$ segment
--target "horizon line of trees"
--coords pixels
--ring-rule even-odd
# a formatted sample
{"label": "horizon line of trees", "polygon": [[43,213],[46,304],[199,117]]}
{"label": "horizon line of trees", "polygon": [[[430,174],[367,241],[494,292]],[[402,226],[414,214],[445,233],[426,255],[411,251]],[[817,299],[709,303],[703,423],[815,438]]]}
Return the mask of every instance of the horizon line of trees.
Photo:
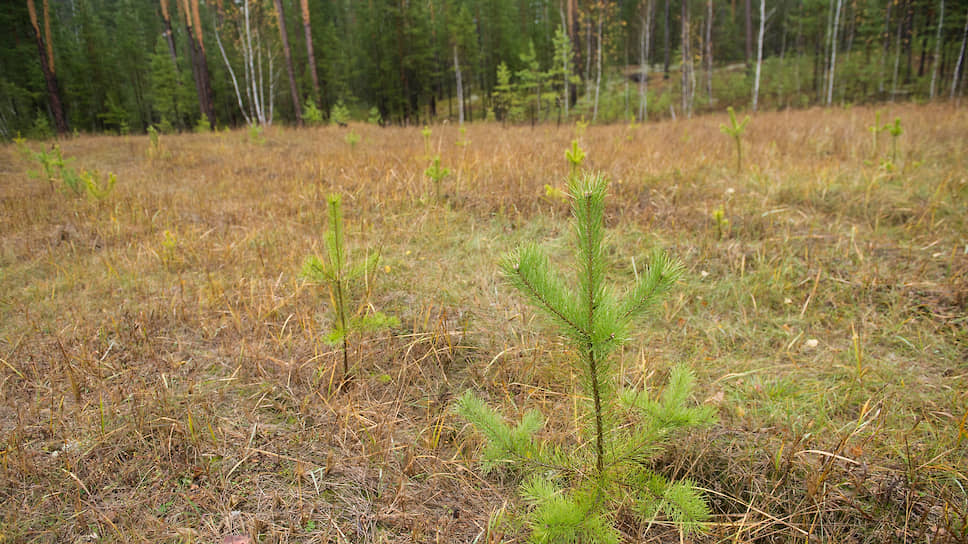
{"label": "horizon line of trees", "polygon": [[968,19],[968,0],[15,0],[0,7],[0,67],[0,139],[74,131],[144,132],[150,126],[167,131],[223,126],[317,123],[338,115],[401,124],[424,124],[443,118],[464,122],[482,119],[532,123],[581,117],[591,121],[644,120],[733,107],[759,109],[878,101],[951,99],[963,95]]}

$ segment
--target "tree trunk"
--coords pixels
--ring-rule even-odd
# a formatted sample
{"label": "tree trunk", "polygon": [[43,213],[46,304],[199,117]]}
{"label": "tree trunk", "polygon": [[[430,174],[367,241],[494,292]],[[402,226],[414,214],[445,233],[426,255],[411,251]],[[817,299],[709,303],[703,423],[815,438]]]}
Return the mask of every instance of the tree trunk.
{"label": "tree trunk", "polygon": [[764,39],[766,18],[765,5],[765,0],[760,0],[760,16],[759,29],[757,43],[757,55],[753,93],[752,102],[752,110],[754,113],[758,111],[758,98],[761,72],[763,43]]}
{"label": "tree trunk", "polygon": [[887,4],[885,19],[883,50],[881,60],[880,75],[878,83],[878,92],[883,94],[884,90],[885,73],[887,58],[890,47],[890,36],[892,5],[893,7],[894,2],[890,0]]}
{"label": "tree trunk", "polygon": [[932,75],[930,85],[930,98],[934,99],[936,95],[936,84],[938,73],[938,69],[940,58],[940,54],[942,39],[942,32],[944,16],[944,8],[945,4],[944,0],[941,0],[940,7],[939,21],[938,22],[934,55],[932,63]]}
{"label": "tree trunk", "polygon": [[165,29],[163,33],[166,39],[168,45],[171,58],[177,69],[177,57],[169,10],[168,0],[160,0],[161,10]]}
{"label": "tree trunk", "polygon": [[691,84],[692,79],[690,71],[692,61],[691,56],[690,39],[689,4],[687,0],[681,2],[681,70],[681,108],[683,115],[687,118],[691,116],[692,93]]}
{"label": "tree trunk", "polygon": [[463,89],[461,71],[459,61],[457,44],[455,43],[453,47],[454,59],[454,65],[456,80],[456,87],[459,118],[459,124],[463,126],[464,120]]}
{"label": "tree trunk", "polygon": [[842,5],[842,0],[837,0],[836,10],[835,12],[831,35],[831,56],[827,94],[827,105],[831,106],[835,78],[836,60],[838,41],[837,37],[839,26],[840,13]]}
{"label": "tree trunk", "polygon": [[599,9],[597,29],[597,45],[596,62],[597,70],[593,114],[592,120],[594,123],[597,119],[602,73],[602,65],[603,35],[603,21],[605,13],[605,7],[600,4]]}
{"label": "tree trunk", "polygon": [[707,20],[705,46],[706,80],[707,92],[708,100],[711,106],[713,100],[712,82],[713,74],[712,32],[714,16],[713,0],[707,0]]}
{"label": "tree trunk", "polygon": [[671,0],[665,0],[664,23],[664,79],[669,79],[670,75],[670,54],[671,46],[670,23],[670,4]]}
{"label": "tree trunk", "polygon": [[896,46],[892,85],[891,99],[892,103],[896,98],[900,62],[900,58],[902,50],[902,46],[901,42],[904,19],[903,12],[898,19],[896,38]]}
{"label": "tree trunk", "polygon": [[[56,129],[59,135],[64,135],[69,131],[64,113],[52,58],[48,56],[48,52],[52,50],[51,37],[48,33],[46,46],[39,27],[34,0],[27,0],[27,5],[31,21],[35,34],[35,39],[38,50],[41,67],[47,88],[50,107],[53,115]],[[47,2],[45,1],[45,28],[49,29],[49,13],[46,7]]]}
{"label": "tree trunk", "polygon": [[963,38],[957,62],[954,70],[950,92],[949,98],[954,98],[957,88],[964,62],[964,58],[966,50],[966,42],[968,42],[968,12],[966,12],[966,22],[963,34]]}
{"label": "tree trunk", "polygon": [[283,9],[282,0],[275,0],[275,4],[281,40],[283,45],[283,49],[289,81],[290,90],[297,125],[302,125],[302,111],[299,94],[295,78],[285,18]]}
{"label": "tree trunk", "polygon": [[744,5],[745,33],[745,63],[748,69],[751,65],[752,49],[753,40],[751,0],[745,0]]}
{"label": "tree trunk", "polygon": [[182,5],[185,16],[186,30],[188,34],[193,72],[199,101],[200,113],[207,118],[210,125],[214,129],[216,120],[214,110],[212,89],[204,50],[201,40],[201,27],[195,24],[200,21],[198,10],[198,0],[184,0]]}
{"label": "tree trunk", "polygon": [[639,85],[640,104],[639,107],[639,120],[643,121],[647,120],[649,59],[651,40],[651,32],[653,5],[653,0],[645,0],[642,18],[642,27],[640,31],[640,59],[641,71]]}
{"label": "tree trunk", "polygon": [[314,99],[318,107],[320,99],[320,87],[315,58],[311,30],[309,5],[307,0],[301,0],[301,7],[309,67],[314,91]]}

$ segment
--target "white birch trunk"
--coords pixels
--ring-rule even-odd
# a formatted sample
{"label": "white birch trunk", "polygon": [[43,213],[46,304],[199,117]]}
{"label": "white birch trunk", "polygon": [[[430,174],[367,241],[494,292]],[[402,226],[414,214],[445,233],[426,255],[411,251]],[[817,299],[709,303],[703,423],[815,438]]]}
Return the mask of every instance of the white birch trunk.
{"label": "white birch trunk", "polygon": [[842,4],[842,0],[837,0],[836,8],[833,25],[831,33],[831,56],[826,103],[829,107],[832,103],[832,97],[835,78],[836,60],[838,40],[837,36],[839,27],[839,20]]}
{"label": "white birch trunk", "polygon": [[762,56],[763,43],[764,39],[766,18],[765,7],[765,0],[760,0],[760,22],[757,45],[757,61],[756,65],[752,103],[752,111],[757,113],[758,107],[758,98],[761,74]]}
{"label": "white birch trunk", "polygon": [[940,52],[942,37],[942,31],[944,16],[944,8],[945,4],[944,0],[941,0],[940,5],[940,9],[939,20],[937,28],[935,49],[933,62],[932,63],[932,75],[930,85],[930,98],[933,99],[936,97],[936,84],[940,61]]}
{"label": "white birch trunk", "polygon": [[246,111],[242,98],[236,75],[228,59],[223,45],[220,39],[217,27],[215,31],[216,40],[224,62],[230,75],[240,110],[245,120],[247,125],[253,125],[252,120]]}
{"label": "white birch trunk", "polygon": [[949,97],[953,99],[956,91],[961,69],[963,65],[966,48],[966,42],[968,42],[968,12],[966,12],[966,22],[963,34],[963,38],[957,63],[954,72]]}
{"label": "white birch trunk", "polygon": [[604,13],[604,6],[600,6],[599,16],[597,28],[597,53],[596,57],[597,71],[595,89],[595,93],[592,122],[596,121],[597,117],[600,93],[602,70],[602,60],[603,38],[602,33]]}
{"label": "white birch trunk", "polygon": [[904,19],[903,14],[899,14],[897,31],[896,36],[896,49],[892,84],[891,101],[894,102],[896,97],[899,74],[899,70],[901,50],[901,40],[903,24]]}
{"label": "white birch trunk", "polygon": [[639,120],[643,122],[647,119],[648,95],[648,85],[649,65],[648,61],[650,53],[653,0],[646,0],[645,12],[642,21],[642,29],[640,33],[640,43],[641,75],[639,87],[640,102],[639,111]]}
{"label": "white birch trunk", "polygon": [[713,9],[713,0],[707,0],[707,20],[705,45],[706,78],[708,100],[711,106],[713,101],[712,80],[713,76],[712,57],[712,29],[714,12]]}

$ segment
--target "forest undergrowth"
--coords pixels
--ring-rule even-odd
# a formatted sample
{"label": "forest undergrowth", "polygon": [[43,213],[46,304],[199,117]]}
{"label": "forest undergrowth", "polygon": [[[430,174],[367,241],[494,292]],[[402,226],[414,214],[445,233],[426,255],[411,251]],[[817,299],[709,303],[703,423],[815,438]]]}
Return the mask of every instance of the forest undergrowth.
{"label": "forest undergrowth", "polygon": [[[679,364],[697,376],[692,401],[713,409],[717,423],[675,437],[647,468],[672,480],[688,479],[704,494],[711,514],[699,533],[685,534],[661,515],[646,527],[623,508],[610,513],[615,529],[629,542],[968,542],[968,110],[948,105],[892,105],[879,108],[819,109],[756,114],[742,133],[742,162],[737,169],[737,141],[718,130],[726,114],[640,125],[503,127],[496,124],[433,126],[425,139],[418,128],[267,128],[256,141],[246,131],[148,136],[84,136],[57,143],[80,171],[111,172],[118,181],[104,198],[84,198],[28,173],[38,166],[13,143],[0,151],[0,542],[220,542],[228,535],[247,535],[257,542],[407,543],[527,541],[513,473],[479,471],[482,443],[453,407],[468,388],[515,420],[534,408],[545,416],[541,440],[581,443],[580,377],[570,370],[571,350],[501,278],[500,258],[525,241],[542,244],[555,268],[568,263],[570,233],[566,151],[575,139],[587,155],[580,168],[608,178],[606,268],[612,281],[631,285],[655,247],[682,261],[683,275],[643,327],[615,355],[616,383],[656,393]],[[346,245],[357,255],[378,250],[380,263],[349,286],[356,310],[384,312],[400,320],[391,329],[351,335],[347,354],[352,381],[343,381],[343,348],[326,343],[334,319],[327,291],[300,274],[305,256],[324,253],[328,195],[341,194]],[[877,119],[900,120],[903,132],[869,131]],[[426,172],[436,158],[449,175],[432,180]],[[26,142],[33,152],[50,149],[50,143]]]}

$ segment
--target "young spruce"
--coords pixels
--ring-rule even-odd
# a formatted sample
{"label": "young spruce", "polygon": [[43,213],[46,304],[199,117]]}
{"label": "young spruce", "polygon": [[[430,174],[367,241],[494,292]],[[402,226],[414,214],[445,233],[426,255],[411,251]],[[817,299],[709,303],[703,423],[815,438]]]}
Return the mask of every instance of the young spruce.
{"label": "young spruce", "polygon": [[[354,311],[350,309],[349,292],[353,282],[362,277],[367,279],[379,262],[379,252],[370,253],[362,260],[352,266],[347,265],[347,250],[345,246],[343,220],[340,195],[332,194],[327,197],[330,227],[325,236],[326,261],[314,255],[307,258],[303,264],[302,275],[310,280],[325,284],[328,288],[332,307],[335,315],[332,329],[325,338],[327,343],[341,346],[344,380],[349,379],[348,346],[348,336],[353,332],[370,332],[392,327],[400,323],[397,319],[371,309],[365,296]],[[365,287],[369,288],[369,281],[364,281]]]}
{"label": "young spruce", "polygon": [[610,355],[628,340],[633,327],[672,286],[681,273],[681,265],[661,251],[653,250],[647,269],[622,297],[605,283],[604,204],[607,183],[599,176],[584,176],[570,181],[575,236],[578,289],[570,289],[550,267],[548,256],[535,245],[523,245],[500,263],[507,280],[548,317],[569,340],[576,354],[576,368],[580,374],[586,424],[574,449],[535,440],[535,434],[543,425],[543,417],[537,410],[526,413],[520,423],[509,426],[501,415],[468,390],[458,401],[456,411],[486,437],[482,468],[487,471],[504,465],[523,477],[520,494],[529,507],[524,517],[531,531],[530,541],[540,543],[618,543],[621,535],[613,523],[617,511],[634,512],[642,524],[649,524],[663,513],[688,531],[708,516],[708,508],[700,492],[687,480],[671,481],[649,467],[651,462],[676,429],[710,422],[714,416],[710,408],[691,406],[687,402],[694,385],[693,373],[681,366],[675,367],[663,392],[656,397],[637,390],[617,390],[616,367]]}

